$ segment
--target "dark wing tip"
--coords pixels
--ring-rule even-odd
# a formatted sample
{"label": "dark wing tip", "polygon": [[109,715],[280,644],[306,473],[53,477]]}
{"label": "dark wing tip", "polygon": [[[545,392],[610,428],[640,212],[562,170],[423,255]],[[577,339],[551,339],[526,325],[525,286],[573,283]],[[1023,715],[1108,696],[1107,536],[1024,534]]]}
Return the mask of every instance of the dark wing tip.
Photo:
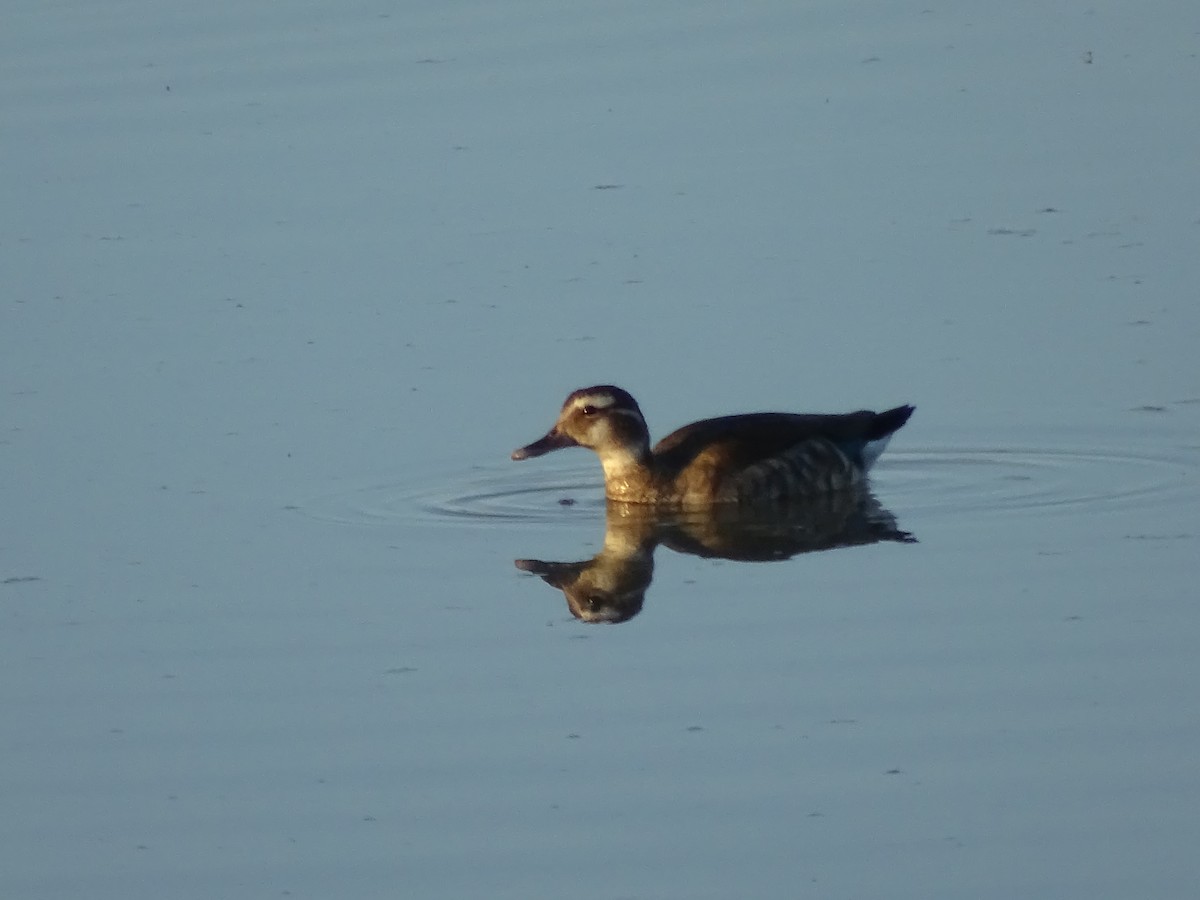
{"label": "dark wing tip", "polygon": [[868,439],[875,440],[885,437],[895,432],[907,422],[915,410],[915,406],[906,404],[892,409],[877,413],[872,423]]}

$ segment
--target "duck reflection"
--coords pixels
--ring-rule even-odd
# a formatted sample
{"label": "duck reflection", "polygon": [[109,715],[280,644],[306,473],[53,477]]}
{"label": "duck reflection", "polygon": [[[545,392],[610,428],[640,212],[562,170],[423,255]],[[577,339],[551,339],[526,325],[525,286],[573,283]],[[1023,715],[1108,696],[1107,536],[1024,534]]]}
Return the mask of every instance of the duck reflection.
{"label": "duck reflection", "polygon": [[866,489],[827,493],[795,504],[752,507],[721,505],[698,511],[663,511],[645,505],[608,501],[603,550],[590,560],[567,563],[518,558],[516,568],[537,576],[563,592],[572,615],[588,623],[621,623],[640,613],[653,576],[655,550],[661,544],[677,552],[710,558],[760,562],[783,560],[802,553],[883,542],[915,543],[915,537],[898,527],[894,516]]}

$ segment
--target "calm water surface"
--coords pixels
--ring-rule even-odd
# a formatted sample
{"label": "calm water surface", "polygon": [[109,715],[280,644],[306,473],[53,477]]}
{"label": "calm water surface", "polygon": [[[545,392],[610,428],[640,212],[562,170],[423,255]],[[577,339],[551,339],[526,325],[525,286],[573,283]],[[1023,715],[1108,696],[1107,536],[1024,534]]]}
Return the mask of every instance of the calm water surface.
{"label": "calm water surface", "polygon": [[[1194,4],[1060,6],[971,3],[944,10],[881,3],[613,4],[182,4],[133,1],[98,13],[88,4],[15,4],[3,30],[5,137],[1,180],[0,427],[0,897],[847,898],[1183,898],[1200,891],[1197,545],[1200,534],[1199,224],[1194,198],[1199,23]],[[914,402],[918,410],[879,463],[869,499],[817,504],[787,523],[649,522],[605,510],[597,462],[581,450],[515,465],[507,453],[545,431],[569,389],[604,381],[635,392],[657,437],[695,418],[751,410],[836,411]]]}
{"label": "calm water surface", "polygon": [[[305,510],[328,522],[384,529],[399,525],[436,532],[494,562],[487,603],[508,604],[484,613],[540,631],[539,650],[486,675],[495,706],[485,730],[542,736],[532,757],[507,760],[503,789],[489,779],[477,789],[502,807],[522,809],[532,794],[546,806],[528,825],[568,859],[582,831],[592,852],[623,863],[598,881],[617,895],[718,896],[736,882],[770,895],[785,876],[853,891],[888,891],[883,874],[905,885],[929,884],[926,866],[940,866],[937,892],[999,895],[999,884],[1040,890],[1061,880],[1104,893],[1115,882],[1135,891],[1131,856],[1183,860],[1193,811],[1190,768],[1197,727],[1181,707],[1178,689],[1195,681],[1191,579],[1200,483],[1196,447],[1164,429],[1085,441],[1045,432],[1044,441],[912,447],[916,427],[898,437],[877,470],[876,494],[915,540],[806,553],[779,563],[733,562],[664,545],[653,549],[653,574],[619,553],[621,522],[605,519],[597,466],[583,452],[537,467],[503,464],[435,483],[374,485],[312,502]],[[525,568],[547,577],[503,580],[496,546],[515,547]],[[1156,834],[1156,850],[1131,851],[1130,831]],[[534,557],[584,565],[537,570],[527,562]],[[599,630],[570,617],[627,620]],[[1013,853],[1026,861],[1019,878],[1004,862]]]}

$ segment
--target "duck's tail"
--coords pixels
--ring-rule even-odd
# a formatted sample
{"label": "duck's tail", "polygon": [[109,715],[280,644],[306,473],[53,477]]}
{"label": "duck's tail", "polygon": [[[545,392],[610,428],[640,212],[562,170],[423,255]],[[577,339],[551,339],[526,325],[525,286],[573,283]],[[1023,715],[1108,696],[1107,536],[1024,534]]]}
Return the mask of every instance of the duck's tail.
{"label": "duck's tail", "polygon": [[907,422],[916,408],[911,405],[904,405],[875,414],[867,432],[865,445],[862,450],[864,469],[870,469],[886,448],[893,434]]}

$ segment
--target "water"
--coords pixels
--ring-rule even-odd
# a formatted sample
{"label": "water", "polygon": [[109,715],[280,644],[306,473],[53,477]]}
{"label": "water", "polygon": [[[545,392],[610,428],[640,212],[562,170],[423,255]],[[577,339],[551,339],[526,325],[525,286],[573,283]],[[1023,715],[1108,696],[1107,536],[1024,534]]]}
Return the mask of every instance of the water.
{"label": "water", "polygon": [[[0,315],[0,660],[1,895],[8,897],[934,897],[1175,898],[1200,889],[1195,563],[1200,524],[1198,220],[1193,198],[1198,21],[1192,4],[1126,7],[819,5],[406,4],[146,4],[15,6],[6,19],[0,257],[8,286]],[[545,432],[568,390],[606,381],[634,392],[656,437],[699,417],[760,410],[825,411],[917,405],[874,471],[872,504],[733,543],[727,528],[607,520],[596,460],[581,450],[513,464],[508,452]]]}

